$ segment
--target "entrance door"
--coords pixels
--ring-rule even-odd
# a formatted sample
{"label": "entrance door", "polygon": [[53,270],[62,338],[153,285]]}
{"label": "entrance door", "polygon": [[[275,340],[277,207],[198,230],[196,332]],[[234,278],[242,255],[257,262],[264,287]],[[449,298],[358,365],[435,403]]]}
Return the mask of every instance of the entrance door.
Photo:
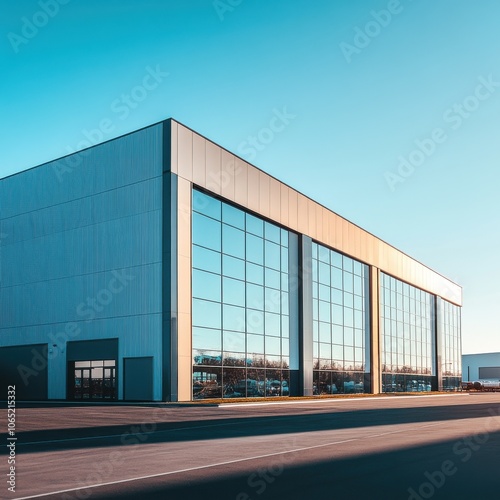
{"label": "entrance door", "polygon": [[93,360],[91,361],[74,361],[68,363],[68,398],[78,400],[100,400],[104,399],[111,400],[116,399],[116,360]]}

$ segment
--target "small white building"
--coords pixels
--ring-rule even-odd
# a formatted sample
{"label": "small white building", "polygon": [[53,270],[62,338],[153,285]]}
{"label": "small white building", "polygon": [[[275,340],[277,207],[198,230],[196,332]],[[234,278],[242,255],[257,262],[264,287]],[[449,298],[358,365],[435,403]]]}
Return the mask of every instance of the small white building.
{"label": "small white building", "polygon": [[488,379],[500,379],[500,352],[496,352],[492,353],[466,354],[462,355],[462,381],[474,381]]}

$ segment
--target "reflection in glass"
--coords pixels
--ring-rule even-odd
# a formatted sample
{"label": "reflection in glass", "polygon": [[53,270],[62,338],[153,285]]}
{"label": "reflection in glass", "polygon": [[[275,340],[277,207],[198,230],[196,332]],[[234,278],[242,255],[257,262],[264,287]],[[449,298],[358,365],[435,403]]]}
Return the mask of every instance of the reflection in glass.
{"label": "reflection in glass", "polygon": [[193,327],[192,331],[193,351],[193,398],[236,397],[252,397],[268,395],[288,395],[289,327],[288,231],[218,200],[212,203],[212,198],[195,190],[193,194],[193,269],[192,278],[193,292],[192,309]]}
{"label": "reflection in glass", "polygon": [[220,252],[221,250],[221,223],[197,213],[193,213],[192,224],[192,240],[193,244],[208,248]]}
{"label": "reflection in glass", "polygon": [[221,329],[221,304],[219,303],[193,298],[192,303],[192,320],[194,326],[200,326],[210,328]]}

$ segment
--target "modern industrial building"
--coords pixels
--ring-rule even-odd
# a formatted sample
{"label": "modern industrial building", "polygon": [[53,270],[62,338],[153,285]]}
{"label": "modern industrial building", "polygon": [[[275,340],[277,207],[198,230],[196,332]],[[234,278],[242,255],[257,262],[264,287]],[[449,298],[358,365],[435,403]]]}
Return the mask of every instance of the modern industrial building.
{"label": "modern industrial building", "polygon": [[18,399],[187,401],[200,398],[305,395],[363,392],[424,391],[458,388],[461,380],[461,322],[462,291],[458,285],[371,234],[172,119],[0,180],[0,386],[16,385]]}
{"label": "modern industrial building", "polygon": [[500,380],[500,352],[495,352],[491,353],[483,353],[462,355],[462,359],[463,371],[462,380],[466,382],[470,381],[471,382],[481,380],[491,380],[493,379]]}

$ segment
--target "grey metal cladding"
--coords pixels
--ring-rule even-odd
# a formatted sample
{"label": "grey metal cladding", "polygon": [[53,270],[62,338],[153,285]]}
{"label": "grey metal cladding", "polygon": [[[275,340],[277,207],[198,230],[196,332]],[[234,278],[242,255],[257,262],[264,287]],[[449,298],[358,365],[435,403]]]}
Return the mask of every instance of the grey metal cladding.
{"label": "grey metal cladding", "polygon": [[162,157],[163,124],[160,123],[58,160],[47,163],[4,179],[0,183],[0,219],[6,218],[84,197],[139,182],[162,174]]}
{"label": "grey metal cladding", "polygon": [[[67,167],[68,157],[3,179],[0,183],[1,210],[0,214],[3,231],[9,236],[2,241],[2,278],[0,288],[1,346],[6,340],[3,334],[15,327],[38,327],[51,323],[55,332],[63,323],[74,321],[88,329],[90,319],[100,320],[161,313],[161,297],[162,123],[89,149],[83,153],[81,164],[57,177],[54,165]],[[108,324],[108,330],[94,333],[108,336],[117,329]],[[99,300],[98,307],[89,306],[89,301]]]}

